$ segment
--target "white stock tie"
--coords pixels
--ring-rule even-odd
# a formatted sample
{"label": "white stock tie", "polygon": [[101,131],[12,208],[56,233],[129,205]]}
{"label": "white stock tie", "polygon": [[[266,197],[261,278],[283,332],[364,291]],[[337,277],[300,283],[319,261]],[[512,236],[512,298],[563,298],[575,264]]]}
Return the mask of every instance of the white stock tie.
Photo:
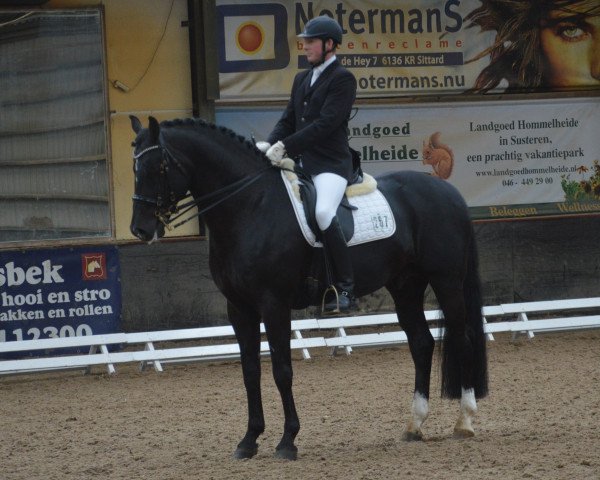
{"label": "white stock tie", "polygon": [[310,85],[312,87],[316,81],[319,76],[321,72],[322,71],[318,68],[316,68],[314,69],[313,70]]}

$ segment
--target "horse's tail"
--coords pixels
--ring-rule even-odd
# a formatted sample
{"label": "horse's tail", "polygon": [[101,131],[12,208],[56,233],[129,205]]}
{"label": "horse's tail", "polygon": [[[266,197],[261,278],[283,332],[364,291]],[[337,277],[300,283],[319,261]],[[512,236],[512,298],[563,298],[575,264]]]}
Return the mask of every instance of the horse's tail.
{"label": "horse's tail", "polygon": [[[488,378],[486,344],[482,312],[482,304],[481,285],[478,270],[478,256],[474,233],[471,226],[470,244],[467,250],[467,265],[463,288],[466,317],[465,331],[467,347],[471,349],[471,363],[473,379],[473,386],[476,398],[484,398],[488,392]],[[442,347],[442,396],[452,398],[460,398],[462,393],[461,386],[461,375],[460,358],[465,352],[457,351],[455,346],[451,345],[450,336],[446,325]]]}

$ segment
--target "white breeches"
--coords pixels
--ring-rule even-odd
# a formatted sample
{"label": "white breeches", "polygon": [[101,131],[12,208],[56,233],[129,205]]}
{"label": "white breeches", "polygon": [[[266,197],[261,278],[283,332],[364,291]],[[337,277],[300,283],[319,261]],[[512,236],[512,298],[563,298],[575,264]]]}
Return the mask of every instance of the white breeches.
{"label": "white breeches", "polygon": [[347,184],[347,180],[339,175],[333,173],[325,172],[312,177],[316,190],[317,195],[315,213],[318,225],[321,231],[326,230],[330,225],[332,220],[336,214],[338,206],[342,200]]}

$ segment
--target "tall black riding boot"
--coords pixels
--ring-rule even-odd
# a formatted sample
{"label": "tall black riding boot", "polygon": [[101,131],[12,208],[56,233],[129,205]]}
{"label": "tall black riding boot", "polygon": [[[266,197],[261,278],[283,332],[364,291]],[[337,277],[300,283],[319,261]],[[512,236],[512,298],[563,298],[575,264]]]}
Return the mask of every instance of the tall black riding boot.
{"label": "tall black riding boot", "polygon": [[325,315],[349,312],[358,309],[354,295],[354,277],[350,254],[342,229],[338,221],[337,217],[334,217],[330,225],[322,234],[323,242],[327,256],[332,264],[335,290],[331,289],[326,293],[326,298],[324,298],[323,313]]}

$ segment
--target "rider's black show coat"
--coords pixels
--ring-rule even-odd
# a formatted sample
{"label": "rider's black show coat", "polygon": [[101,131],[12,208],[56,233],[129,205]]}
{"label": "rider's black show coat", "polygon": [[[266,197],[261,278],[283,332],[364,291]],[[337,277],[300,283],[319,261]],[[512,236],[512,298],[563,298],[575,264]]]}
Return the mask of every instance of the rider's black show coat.
{"label": "rider's black show coat", "polygon": [[311,175],[327,172],[335,173],[349,180],[352,172],[352,159],[348,143],[348,122],[356,93],[356,78],[336,60],[324,70],[311,87],[310,82],[313,70],[306,70],[297,74],[294,80],[290,99],[282,116],[267,139],[272,145],[280,140],[284,143],[288,156],[293,158],[301,155],[304,170]]}

